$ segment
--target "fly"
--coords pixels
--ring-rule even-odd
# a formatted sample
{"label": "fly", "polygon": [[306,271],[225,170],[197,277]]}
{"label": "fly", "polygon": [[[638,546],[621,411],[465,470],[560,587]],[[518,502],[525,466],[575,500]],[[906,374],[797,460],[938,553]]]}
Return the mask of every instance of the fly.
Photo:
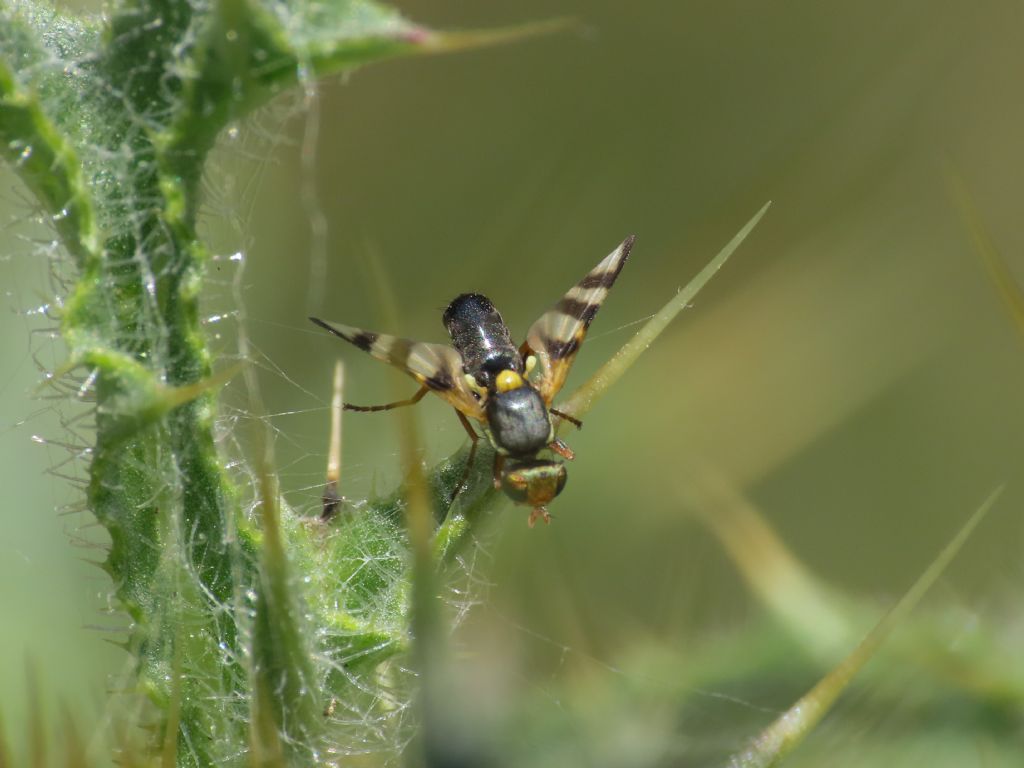
{"label": "fly", "polygon": [[472,442],[463,483],[473,462],[480,437],[472,422],[476,422],[495,451],[493,481],[515,502],[533,507],[528,521],[531,528],[538,518],[550,522],[547,505],[563,490],[567,475],[563,461],[540,457],[545,449],[569,461],[574,457],[570,448],[555,435],[553,416],[581,426],[578,420],[553,408],[553,401],[563,386],[588,329],[629,256],[635,237],[629,237],[571,288],[529,328],[524,342],[517,348],[501,315],[488,298],[472,292],[455,297],[444,312],[443,322],[451,338],[451,345],[420,342],[309,318],[312,322],[368,353],[403,370],[421,385],[410,399],[374,406],[343,405],[349,411],[373,412],[414,405],[432,391],[452,406]]}

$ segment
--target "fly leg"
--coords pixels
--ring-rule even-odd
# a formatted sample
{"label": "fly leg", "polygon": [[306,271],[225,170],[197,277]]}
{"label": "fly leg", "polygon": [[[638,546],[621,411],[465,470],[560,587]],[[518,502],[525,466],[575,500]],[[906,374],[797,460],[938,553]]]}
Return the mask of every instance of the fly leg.
{"label": "fly leg", "polygon": [[545,524],[550,524],[551,516],[545,507],[540,506],[534,508],[531,512],[528,521],[528,527],[533,528],[538,518],[543,520]]}
{"label": "fly leg", "polygon": [[464,470],[452,499],[452,503],[467,484],[474,461],[478,445],[479,437],[466,417],[460,411],[456,410],[456,413],[462,425],[471,439],[471,445]]}
{"label": "fly leg", "polygon": [[344,410],[360,412],[373,412],[384,411],[406,406],[410,406],[419,402],[426,394],[430,389],[426,386],[422,386],[410,399],[380,405],[370,406],[359,406],[346,403],[343,406]]}
{"label": "fly leg", "polygon": [[502,486],[502,473],[505,460],[505,456],[496,453],[493,466],[493,485],[496,490],[500,490]]}
{"label": "fly leg", "polygon": [[549,411],[554,415],[574,425],[577,429],[581,429],[583,425],[582,421],[570,415],[556,409],[550,407]]}
{"label": "fly leg", "polygon": [[574,453],[565,442],[559,438],[555,438],[548,446],[551,450],[569,461],[574,459]]}

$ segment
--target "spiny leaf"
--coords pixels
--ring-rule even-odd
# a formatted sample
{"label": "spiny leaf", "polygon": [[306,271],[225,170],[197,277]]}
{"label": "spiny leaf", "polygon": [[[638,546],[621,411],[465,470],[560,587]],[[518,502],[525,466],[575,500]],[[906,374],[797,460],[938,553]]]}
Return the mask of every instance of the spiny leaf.
{"label": "spiny leaf", "polygon": [[549,20],[515,25],[500,28],[441,32],[428,31],[417,41],[420,47],[417,52],[431,54],[457,52],[481,47],[518,42],[532,37],[570,30],[578,25],[573,18],[557,18]]}
{"label": "spiny leaf", "polygon": [[989,277],[1001,299],[1021,339],[1024,340],[1024,295],[1012,272],[993,241],[971,199],[962,181],[957,176],[947,175],[947,182],[961,215],[967,226],[977,255],[982,259]]}
{"label": "spiny leaf", "polygon": [[85,352],[59,369],[43,384],[48,384],[77,367],[84,366],[104,372],[109,387],[107,399],[96,418],[104,420],[105,434],[112,442],[124,440],[152,426],[169,413],[224,385],[244,367],[244,363],[238,363],[196,382],[179,386],[168,386],[157,379],[152,371],[130,356],[105,348],[97,348]]}
{"label": "spiny leaf", "polygon": [[[276,474],[273,444],[269,426],[264,419],[255,419],[254,440],[259,491],[259,507],[262,533],[255,609],[252,631],[254,714],[251,738],[256,752],[276,758],[279,753],[303,762],[315,760],[323,733],[322,707],[319,698],[321,694],[312,663],[312,649],[305,626],[303,596],[291,577],[282,519],[281,495]],[[258,413],[264,412],[255,370],[250,366],[245,372],[253,409]],[[267,728],[268,719],[274,726],[268,740]]]}
{"label": "spiny leaf", "polygon": [[679,487],[679,494],[688,501],[687,506],[719,540],[755,595],[791,632],[794,638],[811,649],[816,656],[833,653],[850,639],[850,627],[838,595],[822,583],[797,560],[748,499],[714,467],[700,461],[696,470],[688,473]]}
{"label": "spiny leaf", "polygon": [[62,720],[63,724],[62,737],[62,746],[64,751],[66,768],[88,768],[89,763],[86,757],[86,750],[70,712],[66,707],[62,707]]}
{"label": "spiny leaf", "polygon": [[[137,684],[167,729],[162,758],[183,765],[220,764],[243,753],[248,734],[255,759],[275,763],[315,749],[319,732],[321,683],[374,699],[369,681],[379,663],[408,645],[409,542],[398,523],[406,499],[399,497],[345,529],[334,528],[327,547],[280,503],[268,434],[256,454],[262,516],[257,522],[242,514],[216,447],[211,386],[217,382],[200,319],[199,299],[209,254],[195,230],[204,160],[221,130],[290,85],[395,55],[438,53],[500,42],[551,29],[551,25],[448,36],[413,24],[372,0],[209,0],[119,0],[107,16],[76,23],[31,0],[0,6],[0,151],[35,193],[79,267],[60,322],[73,360],[91,367],[83,388],[95,397],[97,417],[87,496],[90,509],[111,536],[106,568],[121,606],[133,619],[124,646],[135,656]],[[326,567],[318,577],[323,590],[312,598],[289,576],[294,558],[343,565],[333,583]],[[315,650],[338,656],[338,664],[315,657],[302,624],[307,601],[323,629],[339,628]],[[451,498],[452,472],[442,472],[433,483]],[[430,555],[429,537],[412,538],[422,561]]]}
{"label": "spiny leaf", "polygon": [[574,417],[580,417],[588,411],[594,402],[628,370],[644,350],[648,348],[679,312],[683,310],[722,266],[745,239],[766,212],[771,203],[767,202],[737,234],[699,273],[641,328],[639,332],[629,341],[586,382],[557,407]]}
{"label": "spiny leaf", "polygon": [[182,628],[179,627],[176,634],[170,672],[172,679],[166,719],[164,723],[163,742],[161,746],[161,768],[173,768],[177,763],[178,736],[180,725],[183,690],[183,668],[184,646],[182,639]]}
{"label": "spiny leaf", "polygon": [[35,94],[19,84],[5,62],[0,58],[0,153],[11,166],[19,169],[26,182],[51,216],[55,227],[69,250],[83,267],[97,257],[98,237],[92,201],[86,193],[82,170],[75,150],[45,114]]}
{"label": "spiny leaf", "polygon": [[503,43],[564,29],[569,23],[562,20],[497,29],[457,32],[434,31],[410,22],[388,7],[365,0],[329,3],[307,2],[285,5],[264,0],[218,0],[185,72],[181,103],[169,130],[157,140],[173,171],[195,172],[194,157],[205,155],[222,128],[304,78],[309,80],[347,70],[381,59],[418,54],[438,54]]}
{"label": "spiny leaf", "polygon": [[411,409],[404,409],[400,416],[400,444],[404,474],[405,521],[412,555],[411,574],[410,632],[415,639],[413,660],[419,677],[418,703],[419,737],[407,756],[410,765],[431,764],[427,757],[436,734],[436,725],[446,703],[441,695],[446,638],[442,634],[441,608],[435,562],[431,545],[434,522],[429,499],[429,491],[420,460],[420,443],[415,416]]}
{"label": "spiny leaf", "polygon": [[266,680],[259,680],[256,684],[256,690],[251,698],[252,712],[252,723],[250,731],[250,750],[249,764],[254,768],[287,768],[284,753],[284,749],[274,713],[273,694],[266,686]]}
{"label": "spiny leaf", "polygon": [[47,764],[47,732],[45,719],[42,706],[38,678],[34,665],[30,661],[26,666],[28,702],[28,727],[29,763],[36,768],[44,768]]}
{"label": "spiny leaf", "polygon": [[821,720],[861,668],[871,659],[894,628],[913,610],[960,550],[971,534],[995,503],[1004,488],[1000,487],[987,498],[899,601],[878,623],[852,652],[835,667],[806,694],[764,731],[742,752],[732,757],[727,768],[769,768],[775,765],[800,744]]}

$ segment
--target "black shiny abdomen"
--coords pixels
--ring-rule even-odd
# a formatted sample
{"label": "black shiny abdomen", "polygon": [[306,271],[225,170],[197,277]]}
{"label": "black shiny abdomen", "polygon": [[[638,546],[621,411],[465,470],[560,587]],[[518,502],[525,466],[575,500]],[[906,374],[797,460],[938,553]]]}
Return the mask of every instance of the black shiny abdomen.
{"label": "black shiny abdomen", "polygon": [[486,409],[489,430],[495,447],[500,451],[514,457],[529,457],[546,446],[553,438],[550,416],[539,393],[532,386],[526,385],[509,391],[493,393],[488,399]]}
{"label": "black shiny abdomen", "polygon": [[521,357],[499,312],[484,295],[471,293],[457,296],[445,310],[443,321],[452,339],[453,345],[461,355],[466,372],[472,374],[481,386],[493,390],[494,377],[502,370],[510,370],[520,373],[524,372]]}

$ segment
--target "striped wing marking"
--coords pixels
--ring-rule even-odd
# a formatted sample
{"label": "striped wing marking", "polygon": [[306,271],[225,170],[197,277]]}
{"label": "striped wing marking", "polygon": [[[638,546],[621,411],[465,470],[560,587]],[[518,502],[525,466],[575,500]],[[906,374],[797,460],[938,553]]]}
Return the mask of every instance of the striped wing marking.
{"label": "striped wing marking", "polygon": [[322,320],[310,317],[312,322],[373,356],[402,370],[435,393],[466,416],[483,421],[484,414],[479,402],[465,383],[462,358],[455,349],[447,345],[414,341],[407,339],[368,331],[352,326],[329,324]]}
{"label": "striped wing marking", "polygon": [[625,263],[635,240],[635,236],[630,236],[577,283],[550,309],[531,326],[526,336],[526,345],[537,358],[540,374],[537,387],[548,407],[563,386],[588,329]]}

